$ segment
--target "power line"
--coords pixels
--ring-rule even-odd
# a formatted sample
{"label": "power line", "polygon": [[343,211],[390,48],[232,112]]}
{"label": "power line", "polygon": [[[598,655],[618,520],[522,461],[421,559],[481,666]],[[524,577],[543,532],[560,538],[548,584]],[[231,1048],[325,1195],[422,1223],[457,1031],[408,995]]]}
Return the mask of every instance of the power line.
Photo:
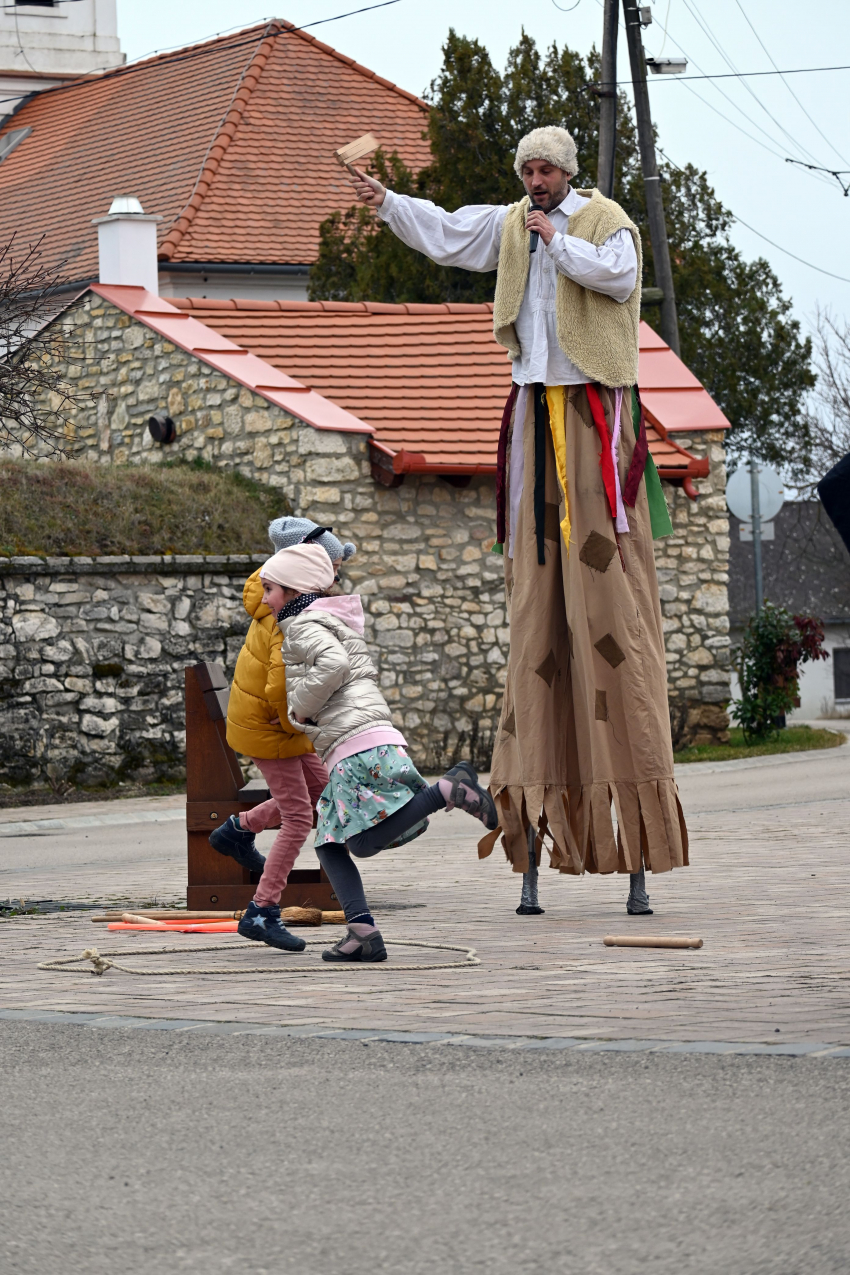
{"label": "power line", "polygon": [[[801,155],[818,165],[820,161],[816,156],[796,139],[781,123],[764,104],[749,84],[742,81],[742,86],[773,123],[786,137]],[[709,39],[717,51],[737,77],[738,69],[699,11],[695,0],[692,7],[690,0],[683,0],[684,5]]]}
{"label": "power line", "polygon": [[[850,65],[836,65],[830,66],[803,68],[794,68],[781,70],[742,72],[737,71],[725,73],[703,74],[692,76],[673,75],[661,76],[654,76],[652,80],[653,84],[686,80],[715,80],[733,78],[737,79],[765,77],[777,75],[781,76],[795,74],[826,72],[834,72],[850,70]],[[618,84],[629,84],[630,80],[618,81]],[[681,45],[671,37],[680,49]]]}
{"label": "power line", "polygon": [[826,136],[791,87],[784,78],[784,74],[779,71],[773,58],[743,7],[741,0],[736,0],[739,9],[775,70],[779,73],[786,87],[803,112],[823,139],[838,156],[845,162],[850,162]]}
{"label": "power line", "polygon": [[850,183],[842,182],[842,177],[850,175],[850,170],[834,170],[818,166],[812,165],[796,159],[786,157],[785,162],[795,164],[816,172],[822,172],[827,173],[836,179],[841,187],[846,198],[850,194]]}
{"label": "power line", "polygon": [[[804,259],[780,245],[751,226],[740,217],[729,209],[727,209],[733,219],[749,230],[758,237],[786,255],[817,272],[840,281],[850,284],[850,278],[838,275]],[[659,145],[658,150],[670,164],[681,172],[685,172]]]}
{"label": "power line", "polygon": [[[713,76],[703,73],[697,76],[683,76],[669,77],[670,80],[687,81],[704,79],[712,82],[712,86],[747,122],[767,139],[769,143],[774,143],[775,138],[769,133],[714,81],[723,78],[740,78],[740,76],[723,74]],[[688,83],[688,90],[700,101],[745,135],[777,158],[784,160],[785,156],[766,143],[755,138],[738,124],[731,120],[698,93]],[[686,58],[702,73],[702,68],[687,52],[676,38],[670,35],[672,42]],[[820,176],[815,172],[815,180],[827,185],[832,184],[826,176]],[[664,31],[666,40],[669,34],[665,25]],[[765,72],[757,72],[758,75],[773,74]]]}

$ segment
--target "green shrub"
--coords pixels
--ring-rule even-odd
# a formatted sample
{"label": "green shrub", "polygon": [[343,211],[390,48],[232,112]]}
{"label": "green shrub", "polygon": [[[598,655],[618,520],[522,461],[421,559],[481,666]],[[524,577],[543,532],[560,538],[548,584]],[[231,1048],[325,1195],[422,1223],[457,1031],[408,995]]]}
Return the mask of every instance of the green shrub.
{"label": "green shrub", "polygon": [[758,615],[751,617],[745,630],[741,646],[736,650],[741,698],[731,704],[731,712],[742,728],[745,741],[751,743],[777,737],[787,712],[797,704],[799,693],[798,665],[809,661],[830,658],[823,648],[824,633],[821,621],[811,617],[793,616],[785,609],[766,602]]}
{"label": "green shrub", "polygon": [[229,554],[271,551],[266,528],[271,519],[291,512],[291,504],[279,491],[202,461],[142,466],[96,465],[72,461],[0,461],[0,552],[9,555],[88,556],[134,554]]}

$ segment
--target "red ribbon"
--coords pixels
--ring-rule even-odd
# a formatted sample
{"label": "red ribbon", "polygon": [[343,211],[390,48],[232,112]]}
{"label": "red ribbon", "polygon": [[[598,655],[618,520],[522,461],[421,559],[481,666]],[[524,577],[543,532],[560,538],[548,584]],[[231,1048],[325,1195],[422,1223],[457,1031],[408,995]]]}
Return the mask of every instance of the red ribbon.
{"label": "red ribbon", "polygon": [[611,438],[609,434],[602,403],[596,387],[588,383],[586,387],[588,400],[594,424],[599,435],[602,445],[599,464],[601,469],[603,483],[612,518],[616,522],[617,512],[616,485],[613,460],[611,452]]}
{"label": "red ribbon", "polygon": [[627,475],[623,495],[624,503],[633,508],[636,503],[640,482],[644,474],[647,461],[648,449],[648,441],[644,411],[640,399],[638,387],[634,385],[632,392],[636,398],[639,409],[639,429],[632,458]]}

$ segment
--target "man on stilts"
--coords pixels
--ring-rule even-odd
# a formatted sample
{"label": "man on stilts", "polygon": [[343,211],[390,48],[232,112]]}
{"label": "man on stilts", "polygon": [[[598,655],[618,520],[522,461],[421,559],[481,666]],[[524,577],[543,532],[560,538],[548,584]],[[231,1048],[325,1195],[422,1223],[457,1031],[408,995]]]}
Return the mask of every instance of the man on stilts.
{"label": "man on stilts", "polygon": [[497,464],[497,539],[504,553],[511,645],[502,712],[492,761],[491,786],[502,826],[482,841],[478,853],[488,855],[500,833],[513,870],[524,873],[521,913],[538,913],[536,871],[545,834],[551,838],[551,866],[564,873],[629,872],[628,914],[651,915],[643,871],[663,872],[688,863],[687,833],[673,776],[664,644],[652,540],[672,531],[658,476],[650,457],[637,387],[641,252],[638,230],[619,205],[594,191],[575,192],[569,185],[577,170],[575,144],[566,129],[549,127],[533,130],[519,144],[514,165],[527,196],[509,207],[471,206],[450,214],[428,202],[394,194],[363,173],[353,182],[359,199],[373,207],[397,236],[441,265],[497,272],[493,331],[513,362],[513,383],[502,421]]}

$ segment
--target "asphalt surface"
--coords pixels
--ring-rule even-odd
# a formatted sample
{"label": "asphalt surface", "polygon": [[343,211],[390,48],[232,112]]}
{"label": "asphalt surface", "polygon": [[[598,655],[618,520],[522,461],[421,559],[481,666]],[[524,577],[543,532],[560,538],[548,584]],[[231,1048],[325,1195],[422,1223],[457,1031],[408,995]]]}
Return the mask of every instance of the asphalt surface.
{"label": "asphalt surface", "polygon": [[850,1169],[846,1154],[850,1066],[847,1060],[591,1054],[532,1055],[467,1047],[222,1037],[4,1022],[0,1024],[0,1105],[3,1141],[0,1169],[0,1271],[46,1275],[164,1272],[432,1275],[575,1272],[584,1275],[822,1275],[850,1267]]}

